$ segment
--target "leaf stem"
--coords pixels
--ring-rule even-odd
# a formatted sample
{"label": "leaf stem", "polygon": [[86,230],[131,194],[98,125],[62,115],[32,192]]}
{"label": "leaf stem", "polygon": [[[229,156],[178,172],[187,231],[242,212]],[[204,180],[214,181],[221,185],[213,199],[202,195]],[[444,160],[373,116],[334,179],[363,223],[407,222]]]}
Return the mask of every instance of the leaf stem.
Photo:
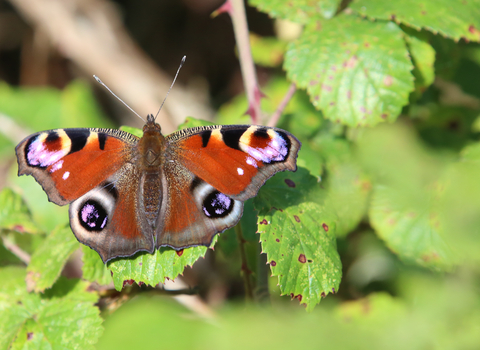
{"label": "leaf stem", "polygon": [[6,249],[7,249],[16,256],[23,262],[27,265],[30,263],[31,258],[29,254],[21,249],[19,246],[10,241],[6,238],[2,236],[3,243]]}
{"label": "leaf stem", "polygon": [[295,83],[292,83],[283,99],[271,117],[267,125],[272,127],[276,126],[281,115],[283,111],[288,104],[291,99],[296,91],[296,87]]}
{"label": "leaf stem", "polygon": [[245,242],[242,231],[241,223],[239,222],[234,228],[236,233],[239,244],[239,247],[242,264],[241,271],[244,282],[246,299],[249,300],[253,300],[253,289],[251,279],[250,280],[251,271],[248,267],[248,262],[246,256],[245,246]]}

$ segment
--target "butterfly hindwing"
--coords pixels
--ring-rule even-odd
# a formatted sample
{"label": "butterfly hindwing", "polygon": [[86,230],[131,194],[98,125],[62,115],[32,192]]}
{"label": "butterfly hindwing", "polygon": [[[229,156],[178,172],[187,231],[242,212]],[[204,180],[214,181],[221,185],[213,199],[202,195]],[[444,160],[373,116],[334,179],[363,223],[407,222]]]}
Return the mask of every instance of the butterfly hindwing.
{"label": "butterfly hindwing", "polygon": [[168,246],[178,249],[199,245],[210,246],[215,234],[235,225],[243,214],[243,202],[229,197],[221,193],[212,186],[201,180],[192,173],[180,162],[170,162],[166,161],[164,174],[166,178],[168,197],[158,219],[156,227],[157,241],[157,247]]}

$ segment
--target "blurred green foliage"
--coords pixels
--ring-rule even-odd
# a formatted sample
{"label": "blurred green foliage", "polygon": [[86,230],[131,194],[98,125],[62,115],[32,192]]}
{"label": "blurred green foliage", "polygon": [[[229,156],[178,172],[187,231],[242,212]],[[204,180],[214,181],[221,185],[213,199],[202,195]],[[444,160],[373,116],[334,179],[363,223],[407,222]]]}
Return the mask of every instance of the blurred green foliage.
{"label": "blurred green foliage", "polygon": [[[277,126],[289,130],[302,141],[297,173],[280,173],[266,183],[255,199],[246,202],[241,225],[248,266],[242,266],[236,234],[231,229],[218,236],[214,252],[203,247],[189,248],[180,255],[169,249],[103,264],[97,253],[82,246],[82,279],[67,279],[59,275],[79,246],[67,227],[68,213],[50,203],[40,187],[31,177],[16,178],[12,166],[9,187],[0,192],[0,280],[0,348],[87,348],[98,341],[97,348],[171,347],[192,349],[327,347],[365,349],[471,349],[480,347],[479,251],[480,247],[480,87],[480,12],[480,1],[456,2],[451,0],[386,2],[357,0],[346,5],[337,1],[303,1],[252,0],[252,4],[272,17],[305,25],[299,38],[287,44],[275,38],[252,37],[253,54],[258,64],[271,68],[272,77],[262,90],[268,98],[262,99],[262,109],[267,115],[274,112],[293,81],[299,89],[283,112]],[[0,84],[0,113],[31,132],[60,127],[110,127],[85,84],[76,81],[62,91],[51,89],[25,89]],[[148,286],[121,288],[128,279],[153,285],[186,272],[198,284],[201,297],[219,304],[212,317],[192,311]],[[215,124],[246,124],[248,101],[241,95],[220,108]],[[243,292],[241,273],[249,273],[253,284],[258,287],[257,300],[269,288],[271,307],[261,307],[257,304],[239,305],[238,298]],[[0,136],[1,157],[12,163],[14,142],[4,135]],[[190,117],[180,128],[206,124]],[[12,246],[26,253],[32,260],[22,259]],[[193,270],[186,267],[202,257]],[[286,76],[278,69],[283,64]],[[297,302],[288,304],[288,296]]]}

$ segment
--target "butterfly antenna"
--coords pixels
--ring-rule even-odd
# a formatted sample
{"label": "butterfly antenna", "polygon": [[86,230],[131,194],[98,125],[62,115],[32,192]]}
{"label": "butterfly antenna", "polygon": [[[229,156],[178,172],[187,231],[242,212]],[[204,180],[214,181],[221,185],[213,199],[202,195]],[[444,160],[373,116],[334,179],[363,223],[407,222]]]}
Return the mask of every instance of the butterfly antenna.
{"label": "butterfly antenna", "polygon": [[178,76],[180,70],[185,62],[186,58],[184,55],[179,66],[177,70],[176,74],[172,83],[161,105],[156,115],[155,114],[155,119],[156,119],[166,100]]}
{"label": "butterfly antenna", "polygon": [[114,96],[122,103],[131,111],[137,116],[145,122],[144,118],[143,118],[135,111],[125,102],[119,97],[104,83],[101,80],[98,76],[94,75],[93,76],[97,82],[101,84],[104,87]]}

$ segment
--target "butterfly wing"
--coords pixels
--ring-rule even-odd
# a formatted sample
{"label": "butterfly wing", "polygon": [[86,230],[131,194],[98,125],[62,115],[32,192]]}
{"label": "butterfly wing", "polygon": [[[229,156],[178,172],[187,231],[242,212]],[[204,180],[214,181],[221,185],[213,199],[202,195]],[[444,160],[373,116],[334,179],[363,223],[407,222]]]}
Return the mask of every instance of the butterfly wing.
{"label": "butterfly wing", "polygon": [[166,137],[167,145],[164,169],[169,196],[165,206],[165,216],[160,218],[157,225],[157,247],[165,245],[179,249],[184,247],[210,244],[215,234],[235,225],[239,220],[243,212],[243,202],[256,194],[265,181],[277,172],[286,170],[295,171],[297,154],[300,148],[300,142],[291,134],[280,129],[256,126],[208,126],[182,130]]}
{"label": "butterfly wing", "polygon": [[49,200],[59,205],[71,204],[69,211],[71,228],[78,240],[96,250],[105,261],[118,256],[129,256],[140,250],[153,251],[153,229],[140,214],[138,195],[138,185],[140,176],[133,165],[138,138],[128,133],[113,129],[60,129],[36,133],[26,138],[15,148],[19,167],[19,175],[32,175],[47,193]]}

